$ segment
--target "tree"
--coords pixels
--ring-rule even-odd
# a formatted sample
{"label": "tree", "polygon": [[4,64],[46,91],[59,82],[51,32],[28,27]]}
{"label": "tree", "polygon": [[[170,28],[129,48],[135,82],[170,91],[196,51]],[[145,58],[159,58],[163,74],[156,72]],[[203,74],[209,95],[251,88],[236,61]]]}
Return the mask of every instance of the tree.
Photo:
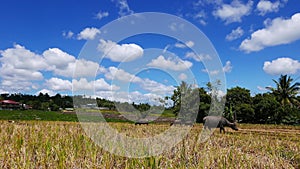
{"label": "tree", "polygon": [[225,102],[226,100],[224,95],[225,91],[223,93],[222,88],[222,82],[219,80],[217,80],[213,82],[209,82],[206,84],[209,96],[210,96],[210,99],[209,104],[210,102],[209,111],[209,115],[213,115],[218,116],[223,115]]}
{"label": "tree", "polygon": [[199,93],[200,101],[199,109],[196,122],[200,123],[205,116],[207,116],[210,108],[211,98],[204,89],[205,88],[200,88],[198,89]]}
{"label": "tree", "polygon": [[298,106],[300,105],[298,101],[297,100],[296,95],[299,94],[300,88],[300,83],[297,82],[293,84],[293,79],[289,76],[285,75],[281,75],[281,77],[277,81],[273,79],[276,85],[276,88],[270,87],[265,87],[269,90],[274,94],[279,102],[284,106],[288,105],[291,106]]}
{"label": "tree", "polygon": [[237,120],[239,120],[244,123],[252,123],[256,122],[254,120],[254,116],[255,114],[251,104],[241,103],[243,104],[240,104],[235,106],[235,110],[237,114]]}
{"label": "tree", "polygon": [[252,101],[250,93],[250,90],[243,88],[237,86],[237,87],[232,88],[227,90],[226,101],[225,117],[233,121],[232,112],[235,112],[237,116],[237,120],[241,121],[246,122],[252,121],[254,111],[252,107],[251,106]]}
{"label": "tree", "polygon": [[193,88],[192,85],[190,85],[183,81],[174,91],[174,93],[171,97],[174,103],[173,107],[173,111],[176,116],[182,121],[186,122],[195,121],[197,117],[199,106],[199,93],[198,89]]}
{"label": "tree", "polygon": [[255,118],[255,123],[259,123],[263,124],[266,123],[273,124],[278,123],[278,121],[280,110],[280,104],[276,99],[274,95],[267,93],[263,93],[265,94],[258,94],[253,97],[253,106],[255,111],[255,115],[254,120]]}

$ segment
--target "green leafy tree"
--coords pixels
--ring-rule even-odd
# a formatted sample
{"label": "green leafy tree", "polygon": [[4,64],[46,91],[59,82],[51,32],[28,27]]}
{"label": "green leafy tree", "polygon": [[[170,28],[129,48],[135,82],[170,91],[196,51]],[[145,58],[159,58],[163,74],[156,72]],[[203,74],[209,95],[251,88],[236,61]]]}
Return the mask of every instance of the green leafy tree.
{"label": "green leafy tree", "polygon": [[235,110],[237,113],[237,120],[239,120],[244,123],[252,123],[256,122],[254,120],[254,116],[255,114],[251,104],[241,103],[243,104],[239,104],[235,106]]}
{"label": "green leafy tree", "polygon": [[210,95],[206,92],[204,88],[198,88],[200,100],[199,109],[197,117],[197,121],[198,123],[202,122],[203,118],[208,115],[208,114],[210,107],[211,99]]}
{"label": "green leafy tree", "polygon": [[[173,111],[176,116],[178,116],[178,119],[185,121],[195,121],[197,117],[199,106],[199,94],[198,89],[192,87],[192,85],[190,85],[183,81],[174,91],[173,95],[171,97],[174,103],[173,107]],[[180,117],[179,115],[180,112]]]}
{"label": "green leafy tree", "polygon": [[293,84],[293,79],[289,76],[285,75],[281,75],[277,82],[274,78],[273,80],[276,84],[276,88],[270,87],[265,87],[269,90],[274,94],[279,102],[284,106],[288,105],[291,106],[300,106],[300,105],[296,97],[297,94],[299,94],[300,88],[300,83],[297,82]]}
{"label": "green leafy tree", "polygon": [[251,107],[252,99],[250,94],[250,90],[243,88],[237,86],[237,87],[232,88],[227,90],[226,100],[225,117],[231,120],[233,120],[233,112],[236,113],[237,118],[236,120],[244,122],[248,122],[252,120],[254,112],[253,108]]}
{"label": "green leafy tree", "polygon": [[279,110],[281,106],[279,102],[276,99],[274,95],[266,93],[262,94],[258,94],[253,97],[253,105],[255,113],[255,117],[254,118],[256,123],[265,124],[263,123],[273,124],[278,123],[278,116],[280,112],[280,110]]}
{"label": "green leafy tree", "polygon": [[181,104],[181,99],[182,93],[183,93],[188,90],[188,85],[187,83],[183,81],[179,87],[178,85],[174,91],[173,92],[173,96],[172,94],[171,99],[173,102],[173,113],[177,116],[180,110]]}
{"label": "green leafy tree", "polygon": [[225,97],[222,93],[223,93],[221,89],[222,88],[222,84],[220,80],[217,80],[213,82],[209,82],[206,84],[209,96],[210,96],[210,100],[209,115],[213,115],[218,116],[223,115],[224,110],[224,106],[226,98]]}

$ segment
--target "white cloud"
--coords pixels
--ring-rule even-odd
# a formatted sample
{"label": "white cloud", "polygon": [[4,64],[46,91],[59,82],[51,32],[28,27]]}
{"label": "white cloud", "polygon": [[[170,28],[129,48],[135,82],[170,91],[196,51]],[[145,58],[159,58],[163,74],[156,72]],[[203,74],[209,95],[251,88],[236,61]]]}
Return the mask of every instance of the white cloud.
{"label": "white cloud", "polygon": [[50,96],[56,96],[54,95],[58,94],[53,91],[47,89],[43,89],[35,93],[36,97],[37,96],[41,93],[44,94],[48,94]]}
{"label": "white cloud", "polygon": [[132,61],[143,56],[143,50],[139,45],[133,44],[124,44],[120,45],[116,43],[109,40],[107,41],[100,39],[100,42],[97,49],[103,52],[105,56],[103,56],[112,60],[112,61],[119,62],[127,62]]}
{"label": "white cloud", "polygon": [[73,87],[73,91],[78,91],[93,90],[94,88],[94,83],[90,82],[85,78],[80,78],[79,80],[75,79],[72,80]]}
{"label": "white cloud", "polygon": [[73,37],[74,33],[71,31],[66,32],[64,31],[62,35],[64,35],[62,36],[68,39],[71,39]]}
{"label": "white cloud", "polygon": [[223,67],[223,71],[226,73],[230,73],[232,70],[232,66],[230,61],[227,61],[225,66]]}
{"label": "white cloud", "polygon": [[78,61],[77,59],[73,68],[73,64],[69,65],[71,70],[75,70],[74,75],[74,77],[93,77],[100,73],[104,73],[106,71],[104,67],[100,66],[99,65],[99,64],[95,62],[89,61],[83,59],[79,59]]}
{"label": "white cloud", "polygon": [[77,37],[78,40],[91,40],[95,39],[96,36],[101,33],[99,29],[93,27],[91,28],[86,28],[79,33]]}
{"label": "white cloud", "polygon": [[72,89],[72,83],[70,81],[57,78],[53,77],[53,78],[46,80],[45,86],[46,85],[50,90],[59,91],[71,91]]}
{"label": "white cloud", "polygon": [[146,78],[147,79],[141,79],[143,80],[139,81],[140,84],[143,89],[148,91],[152,93],[164,95],[168,94],[172,94],[175,89],[174,86],[167,86],[163,84]]}
{"label": "white cloud", "polygon": [[106,82],[103,78],[99,78],[101,79],[97,79],[94,83],[96,91],[115,91],[120,89],[121,88],[115,85],[111,85]]}
{"label": "white cloud", "polygon": [[[230,61],[227,61],[225,65],[222,69],[223,72],[226,73],[230,73],[232,70],[232,66]],[[220,71],[218,70],[213,70],[209,71],[206,69],[202,69],[202,72],[209,73],[211,75],[216,75],[220,73]]]}
{"label": "white cloud", "polygon": [[96,16],[96,19],[100,20],[104,18],[109,16],[109,13],[108,12],[104,12],[100,11],[96,14],[95,18]]}
{"label": "white cloud", "polygon": [[42,54],[45,59],[46,63],[50,66],[49,67],[48,69],[52,70],[59,69],[63,69],[68,66],[68,64],[75,61],[76,60],[74,56],[70,55],[67,53],[57,48],[51,48],[43,52],[43,54]]}
{"label": "white cloud", "polygon": [[263,92],[268,90],[266,88],[266,87],[257,86],[257,88],[258,90]]}
{"label": "white cloud", "polygon": [[[73,56],[57,48],[51,48],[43,52],[43,56],[48,65],[48,66],[47,70],[52,71],[54,74],[66,77],[73,77],[73,72],[74,74],[75,72],[74,77],[94,77],[96,74],[98,68],[99,68],[99,64],[95,62],[89,61],[83,59],[75,60],[77,59]],[[103,67],[100,67],[101,71]]]}
{"label": "white cloud", "polygon": [[245,16],[249,15],[251,11],[253,3],[251,0],[246,4],[241,3],[239,0],[235,0],[230,3],[232,4],[223,4],[217,9],[213,11],[213,15],[225,21],[226,25],[227,24],[235,22],[240,22],[242,21],[242,17]]}
{"label": "white cloud", "polygon": [[276,18],[272,21],[266,22],[266,28],[258,30],[253,33],[252,34],[250,38],[246,39],[241,43],[240,48],[242,50],[249,53],[255,51],[259,51],[267,47],[272,46],[280,45],[284,44],[288,44],[300,39],[300,13],[295,13],[290,19]]}
{"label": "white cloud", "polygon": [[129,15],[134,13],[129,7],[128,2],[127,4],[127,0],[112,0],[112,2],[116,2],[116,6],[119,8],[119,12],[117,13],[121,16],[124,16]]}
{"label": "white cloud", "polygon": [[164,56],[160,55],[158,58],[154,59],[149,63],[148,62],[147,66],[151,66],[159,68],[167,69],[176,71],[180,71],[188,69],[193,65],[193,63],[188,61],[184,61],[178,58],[175,59],[169,58],[166,59]]}
{"label": "white cloud", "polygon": [[185,47],[192,48],[194,46],[194,42],[192,41],[188,41],[183,44],[181,43],[177,43],[176,42],[175,47],[180,48],[187,48]]}
{"label": "white cloud", "polygon": [[300,63],[298,60],[294,60],[290,58],[279,58],[270,62],[271,61],[267,61],[264,63],[263,70],[267,73],[272,75],[289,74],[293,74],[297,73],[300,69]]}
{"label": "white cloud", "polygon": [[179,23],[173,22],[169,25],[170,30],[175,32],[180,30],[184,30],[185,26],[183,23]]}
{"label": "white cloud", "polygon": [[201,10],[201,11],[197,13],[197,14],[193,16],[194,19],[198,21],[201,25],[206,26],[207,24],[206,20],[205,20],[207,17],[205,12],[203,11],[205,10]]}
{"label": "white cloud", "polygon": [[232,31],[231,33],[226,36],[226,40],[230,41],[240,38],[242,35],[243,37],[244,31],[241,27],[239,27],[233,30]]}
{"label": "white cloud", "polygon": [[115,91],[120,89],[119,87],[115,85],[111,85],[106,82],[103,78],[98,79],[94,81],[89,81],[85,78],[80,78],[79,80],[73,79],[72,81],[73,87],[73,91],[93,91],[95,88],[95,92],[102,91]]}
{"label": "white cloud", "polygon": [[116,101],[121,102],[121,103],[124,102],[133,103],[131,102],[140,103],[148,103],[152,105],[161,105],[161,103],[159,101],[159,99],[163,99],[165,97],[156,94],[150,93],[146,93],[144,94],[138,91],[128,92],[118,92],[104,91],[100,91],[96,93],[98,96],[98,97]]}
{"label": "white cloud", "polygon": [[2,79],[1,84],[1,88],[5,89],[5,91],[8,91],[12,93],[16,93],[20,92],[29,91],[33,89],[37,89],[37,86],[39,86],[31,81],[26,81],[23,79],[19,80],[15,79]]}
{"label": "white cloud", "polygon": [[209,73],[211,75],[215,75],[219,74],[219,72],[221,71],[217,70],[208,71],[208,69],[202,69],[202,72]]}
{"label": "white cloud", "polygon": [[0,73],[2,80],[2,85],[4,85],[10,88],[19,88],[23,85],[24,89],[30,88],[33,85],[31,81],[42,80],[43,80],[43,75],[40,70],[44,70],[47,66],[44,59],[40,56],[28,50],[24,47],[19,45],[14,45],[14,47],[12,48],[7,49],[3,51],[0,51],[0,55],[2,56],[0,59],[1,65],[0,69]]}
{"label": "white cloud", "polygon": [[105,74],[105,78],[109,79],[110,80],[118,80],[124,82],[141,82],[142,80],[142,79],[134,75],[127,72],[122,69],[119,69],[115,67],[109,67],[106,73]]}
{"label": "white cloud", "polygon": [[[0,51],[0,63],[1,86],[5,88],[6,91],[24,91],[37,90],[40,88],[39,83],[44,80],[44,73],[49,73],[51,77],[53,74],[62,76],[67,77],[73,77],[73,72],[76,66],[77,70],[81,70],[76,73],[75,77],[94,77],[98,73],[102,73],[106,71],[104,67],[99,67],[98,63],[87,61],[82,59],[78,60],[73,56],[57,48],[51,48],[45,51],[40,55],[30,51],[24,47],[19,45],[14,45],[14,48],[9,48],[3,51]],[[45,81],[47,86],[52,90],[71,90],[70,83],[66,81],[56,78],[52,78]]]}
{"label": "white cloud", "polygon": [[10,92],[4,89],[1,89],[0,87],[0,94],[6,94]]}
{"label": "white cloud", "polygon": [[0,59],[2,65],[11,65],[13,68],[18,69],[32,70],[33,71],[44,69],[47,65],[44,60],[43,58],[20,45],[16,44],[15,46],[14,44],[14,48],[10,48],[3,51],[0,51],[0,55],[2,56]]}
{"label": "white cloud", "polygon": [[209,60],[212,59],[210,55],[206,54],[203,54],[197,55],[193,52],[188,52],[185,54],[185,58],[190,58],[195,60],[196,61],[200,62],[205,60]]}
{"label": "white cloud", "polygon": [[273,12],[277,12],[278,11],[280,6],[280,2],[278,1],[272,3],[271,1],[265,0],[260,0],[258,4],[257,5],[257,9],[259,12],[259,14],[263,16],[264,15],[267,13]]}
{"label": "white cloud", "polygon": [[184,73],[182,73],[178,76],[179,80],[183,81],[187,79],[187,75]]}
{"label": "white cloud", "polygon": [[110,67],[107,70],[106,74],[105,72],[105,78],[111,80],[115,80],[123,82],[134,83],[139,84],[141,88],[145,90],[150,92],[162,94],[163,92],[164,94],[166,93],[170,94],[170,92],[173,92],[174,88],[173,86],[167,86],[158,82],[148,79],[143,79],[139,77],[125,71],[125,70],[114,67]]}

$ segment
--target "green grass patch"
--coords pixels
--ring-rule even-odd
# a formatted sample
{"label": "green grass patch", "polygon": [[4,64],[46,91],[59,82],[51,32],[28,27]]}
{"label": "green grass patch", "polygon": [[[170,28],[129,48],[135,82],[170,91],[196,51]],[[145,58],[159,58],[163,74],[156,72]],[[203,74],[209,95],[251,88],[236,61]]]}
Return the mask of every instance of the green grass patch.
{"label": "green grass patch", "polygon": [[0,119],[3,120],[34,120],[53,121],[78,121],[76,114],[63,114],[60,112],[49,111],[33,110],[1,110],[0,113]]}

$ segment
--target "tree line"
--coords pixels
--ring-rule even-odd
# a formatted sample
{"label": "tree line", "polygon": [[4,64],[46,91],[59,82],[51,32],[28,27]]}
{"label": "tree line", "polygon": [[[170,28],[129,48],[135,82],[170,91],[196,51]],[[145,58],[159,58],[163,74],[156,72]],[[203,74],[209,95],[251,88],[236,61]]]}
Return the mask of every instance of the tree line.
{"label": "tree line", "polygon": [[[277,87],[266,87],[269,92],[258,94],[251,96],[250,90],[238,86],[227,90],[227,94],[224,96],[219,96],[211,83],[208,83],[206,88],[202,87],[193,89],[198,91],[200,100],[197,119],[197,122],[202,122],[202,119],[209,113],[214,114],[221,114],[228,119],[233,120],[235,115],[238,122],[247,123],[272,124],[300,124],[300,83],[296,82],[294,83],[292,77],[282,74],[278,80],[273,80],[276,86]],[[180,86],[178,86],[171,97],[174,102],[173,111],[176,115],[179,111],[181,106],[181,95],[182,91],[187,91],[187,88],[192,88],[192,86],[182,82]],[[212,99],[218,100],[219,103],[225,103],[225,107],[218,108],[218,105],[211,107]]]}
{"label": "tree line", "polygon": [[[267,87],[268,91],[269,92],[257,94],[252,97],[250,90],[238,86],[228,89],[226,96],[219,96],[211,83],[207,83],[206,87],[195,87],[184,82],[177,86],[172,95],[164,99],[173,101],[173,105],[166,108],[172,111],[176,117],[182,109],[186,112],[197,112],[196,122],[202,122],[203,117],[209,114],[221,114],[229,120],[233,120],[235,114],[237,122],[246,123],[273,124],[300,124],[300,97],[299,93],[300,89],[300,83],[296,82],[289,76],[285,75],[281,75],[278,80],[273,80],[276,86],[277,87]],[[88,97],[80,96],[63,96],[57,93],[55,96],[51,96],[41,93],[37,96],[17,93],[19,94],[1,94],[0,100],[12,100],[32,106],[32,109],[57,111],[60,109],[69,108],[73,107],[73,99],[78,100],[79,99],[82,105],[95,103],[95,100]],[[116,110],[116,105],[120,105],[126,109],[134,108],[142,113],[150,109],[152,106],[147,103],[124,103],[116,102],[100,98],[96,98],[96,105],[99,107],[104,107],[110,110]],[[211,105],[214,98],[217,102],[224,103],[224,107],[216,105]],[[200,102],[196,101],[195,92],[199,95]]]}

